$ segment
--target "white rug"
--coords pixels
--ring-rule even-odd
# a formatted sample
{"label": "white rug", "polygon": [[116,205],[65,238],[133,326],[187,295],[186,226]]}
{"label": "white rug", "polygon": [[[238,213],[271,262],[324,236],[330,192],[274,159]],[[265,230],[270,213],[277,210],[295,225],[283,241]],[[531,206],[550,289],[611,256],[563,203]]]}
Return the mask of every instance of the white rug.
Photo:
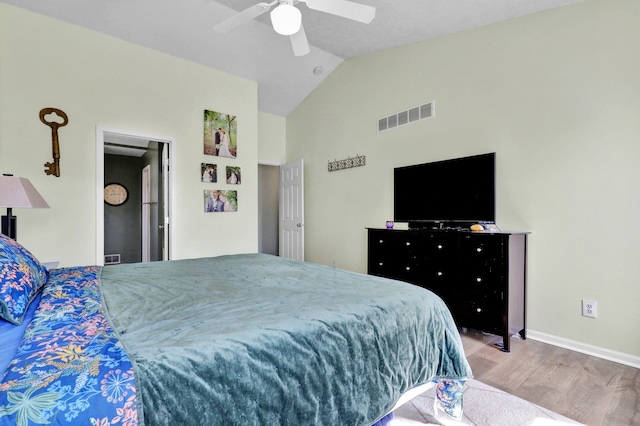
{"label": "white rug", "polygon": [[400,407],[394,411],[394,417],[389,426],[443,425],[450,426],[464,425],[485,426],[550,426],[579,425],[581,424],[544,408],[475,380],[470,380],[465,383],[463,405],[463,417],[459,422],[440,412],[434,417],[434,403],[435,389],[431,389]]}

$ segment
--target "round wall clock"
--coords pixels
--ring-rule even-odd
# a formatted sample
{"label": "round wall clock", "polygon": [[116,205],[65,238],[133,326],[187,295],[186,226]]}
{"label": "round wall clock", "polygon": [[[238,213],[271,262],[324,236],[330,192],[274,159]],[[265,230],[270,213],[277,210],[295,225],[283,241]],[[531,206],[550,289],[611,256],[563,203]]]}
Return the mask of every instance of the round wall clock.
{"label": "round wall clock", "polygon": [[127,201],[128,197],[128,190],[121,184],[115,183],[111,183],[104,186],[104,201],[108,204],[114,206],[118,206],[123,204]]}

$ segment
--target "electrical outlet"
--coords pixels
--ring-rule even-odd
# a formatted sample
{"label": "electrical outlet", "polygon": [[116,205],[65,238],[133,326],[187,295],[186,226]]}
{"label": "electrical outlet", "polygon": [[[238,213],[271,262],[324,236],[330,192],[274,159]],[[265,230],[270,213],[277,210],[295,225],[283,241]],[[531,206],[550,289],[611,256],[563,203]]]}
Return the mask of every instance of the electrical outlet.
{"label": "electrical outlet", "polygon": [[583,298],[582,303],[582,315],[586,317],[596,318],[597,316],[597,303],[596,301],[588,300],[584,300]]}

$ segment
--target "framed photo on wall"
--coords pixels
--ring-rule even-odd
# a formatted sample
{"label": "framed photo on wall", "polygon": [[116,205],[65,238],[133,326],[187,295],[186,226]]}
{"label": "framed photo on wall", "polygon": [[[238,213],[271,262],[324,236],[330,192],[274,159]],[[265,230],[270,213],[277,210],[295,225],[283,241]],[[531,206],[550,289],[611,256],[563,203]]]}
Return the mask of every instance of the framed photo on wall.
{"label": "framed photo on wall", "polygon": [[222,190],[215,189],[213,190],[204,190],[204,208],[205,212],[236,212],[238,207],[237,202],[237,191],[231,190],[224,191]]}
{"label": "framed photo on wall", "polygon": [[214,164],[205,163],[201,163],[201,181],[206,183],[217,182],[217,166]]}
{"label": "framed photo on wall", "polygon": [[204,126],[203,130],[204,142],[204,154],[232,158],[237,158],[237,117],[229,114],[206,110],[204,112]]}
{"label": "framed photo on wall", "polygon": [[227,166],[226,169],[226,182],[229,184],[240,184],[241,182],[241,178],[240,167]]}

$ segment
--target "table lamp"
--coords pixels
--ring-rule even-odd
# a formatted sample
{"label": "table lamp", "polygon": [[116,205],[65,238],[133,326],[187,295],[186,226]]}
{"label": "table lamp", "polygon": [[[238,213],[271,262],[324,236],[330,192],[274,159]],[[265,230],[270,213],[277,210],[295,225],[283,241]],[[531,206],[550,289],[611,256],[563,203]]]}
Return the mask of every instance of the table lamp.
{"label": "table lamp", "polygon": [[12,175],[4,174],[0,179],[0,207],[6,207],[7,215],[2,217],[2,222],[1,229],[2,233],[15,240],[17,233],[17,218],[12,215],[12,208],[49,208],[49,206],[27,178],[16,177]]}

